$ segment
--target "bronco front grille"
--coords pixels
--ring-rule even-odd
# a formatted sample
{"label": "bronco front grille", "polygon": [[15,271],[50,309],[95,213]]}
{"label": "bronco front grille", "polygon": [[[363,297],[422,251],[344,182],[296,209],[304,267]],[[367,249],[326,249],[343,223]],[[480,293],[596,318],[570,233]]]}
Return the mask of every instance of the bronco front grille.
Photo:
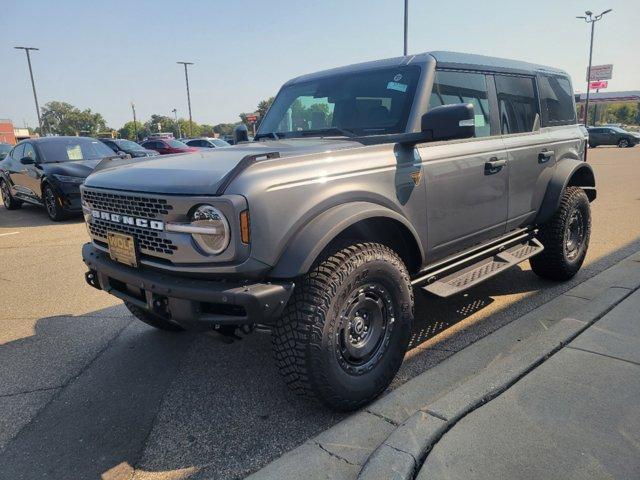
{"label": "bronco front grille", "polygon": [[[157,219],[162,220],[174,208],[167,199],[160,198],[156,195],[147,196],[90,189],[85,187],[82,191],[83,206],[91,210],[146,219]],[[159,231],[121,223],[117,223],[101,218],[92,217],[88,222],[88,228],[91,235],[96,242],[104,246],[106,244],[108,231],[123,233],[133,236],[137,246],[141,252],[151,256],[160,257],[173,254],[178,248],[164,231]]]}
{"label": "bronco front grille", "polygon": [[136,240],[138,248],[144,250],[172,255],[177,248],[171,240],[161,237],[159,232],[144,229],[132,226],[116,224],[99,219],[94,218],[89,224],[89,229],[92,235],[106,241],[107,231],[112,231],[132,235]]}
{"label": "bronco front grille", "polygon": [[138,217],[151,218],[155,219],[159,216],[168,214],[173,208],[166,199],[122,194],[118,193],[113,193],[84,189],[83,192],[83,200],[89,204],[94,209]]}

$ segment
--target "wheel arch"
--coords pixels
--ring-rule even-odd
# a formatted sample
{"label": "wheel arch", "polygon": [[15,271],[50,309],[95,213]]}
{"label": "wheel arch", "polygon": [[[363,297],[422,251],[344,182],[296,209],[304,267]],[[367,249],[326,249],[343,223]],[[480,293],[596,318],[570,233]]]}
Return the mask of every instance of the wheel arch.
{"label": "wheel arch", "polygon": [[321,254],[329,248],[347,239],[382,243],[395,250],[405,263],[410,273],[419,271],[424,257],[424,250],[419,240],[419,236],[415,229],[407,219],[398,213],[383,206],[367,202],[353,202],[336,206],[319,214],[295,235],[291,239],[268,276],[275,278],[293,278],[308,272]]}
{"label": "wheel arch", "polygon": [[590,202],[593,202],[596,198],[596,190],[595,177],[592,167],[584,161],[575,159],[566,159],[559,162],[553,175],[548,185],[539,211],[535,221],[537,225],[545,222],[551,218],[559,206],[563,191],[569,186],[577,186],[584,189]]}

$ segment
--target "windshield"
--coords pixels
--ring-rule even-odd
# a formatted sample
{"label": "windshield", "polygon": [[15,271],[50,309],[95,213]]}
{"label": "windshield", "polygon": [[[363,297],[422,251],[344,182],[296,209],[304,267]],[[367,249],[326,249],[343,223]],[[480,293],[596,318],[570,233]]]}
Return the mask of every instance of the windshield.
{"label": "windshield", "polygon": [[173,148],[188,148],[188,146],[184,143],[174,139],[166,139],[165,141]]}
{"label": "windshield", "polygon": [[339,136],[368,135],[400,133],[405,129],[420,71],[418,66],[404,66],[329,77],[314,81],[293,84],[283,87],[260,126],[257,138],[272,137],[320,136],[327,135]]}
{"label": "windshield", "polygon": [[75,137],[73,138],[53,138],[40,140],[38,145],[42,155],[42,159],[43,163],[91,160],[99,160],[108,157],[114,157],[114,152],[100,141],[91,138]]}
{"label": "windshield", "polygon": [[616,132],[621,133],[628,133],[627,131],[619,127],[608,127],[611,129]]}
{"label": "windshield", "polygon": [[131,151],[142,151],[146,150],[143,147],[136,143],[132,141],[128,140],[117,140],[116,143],[121,149]]}

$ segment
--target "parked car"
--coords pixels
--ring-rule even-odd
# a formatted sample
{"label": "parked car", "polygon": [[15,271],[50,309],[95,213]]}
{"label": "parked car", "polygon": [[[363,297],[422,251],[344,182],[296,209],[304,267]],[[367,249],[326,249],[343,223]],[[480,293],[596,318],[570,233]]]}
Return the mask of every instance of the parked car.
{"label": "parked car", "polygon": [[231,145],[223,140],[215,138],[197,138],[195,139],[190,139],[184,142],[188,146],[204,148],[216,148],[227,147]]}
{"label": "parked car", "polygon": [[157,151],[144,148],[140,145],[132,141],[124,139],[120,139],[100,138],[99,140],[109,147],[117,154],[122,153],[130,155],[133,158],[150,157],[160,155]]}
{"label": "parked car", "polygon": [[140,145],[144,148],[155,151],[162,155],[168,154],[185,153],[198,151],[198,149],[187,145],[175,139],[163,138],[157,138],[155,139],[147,140]]}
{"label": "parked car", "polygon": [[[137,319],[168,332],[189,329],[234,335],[238,328],[249,333],[256,324],[271,326],[275,359],[286,382],[295,392],[341,410],[359,409],[384,391],[400,367],[412,334],[415,287],[438,297],[451,297],[528,259],[535,274],[558,281],[571,279],[581,268],[589,243],[591,223],[590,202],[596,198],[594,172],[585,160],[586,140],[577,124],[573,91],[569,75],[562,70],[509,60],[448,52],[432,52],[365,63],[298,77],[284,84],[260,125],[255,141],[227,148],[96,171],[81,188],[92,241],[83,247],[87,283],[120,298]],[[290,113],[299,104],[306,107],[295,116]]]}
{"label": "parked car", "polygon": [[0,163],[0,190],[5,208],[12,210],[20,208],[23,202],[44,206],[50,218],[56,222],[70,216],[68,215],[82,212],[79,187],[99,162],[106,158],[118,157],[113,151],[97,139],[85,137],[46,137],[27,140],[18,143]]}
{"label": "parked car", "polygon": [[589,147],[594,148],[603,145],[616,145],[621,148],[632,147],[640,143],[640,134],[627,131],[619,127],[614,127],[608,126],[606,127],[589,127]]}
{"label": "parked car", "polygon": [[4,159],[13,147],[11,144],[5,143],[0,143],[0,160]]}

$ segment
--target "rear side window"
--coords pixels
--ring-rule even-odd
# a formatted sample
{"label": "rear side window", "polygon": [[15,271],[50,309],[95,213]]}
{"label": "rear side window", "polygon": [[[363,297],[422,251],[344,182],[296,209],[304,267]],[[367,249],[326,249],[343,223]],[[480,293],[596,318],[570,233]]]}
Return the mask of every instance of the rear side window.
{"label": "rear side window", "polygon": [[567,77],[547,75],[538,77],[539,83],[539,92],[542,110],[542,119],[543,125],[563,125],[576,123],[576,115],[574,101],[571,84]]}
{"label": "rear side window", "polygon": [[487,90],[486,78],[484,74],[466,72],[444,71],[437,71],[436,74],[430,98],[429,108],[445,105],[464,103],[470,103],[474,105],[475,125],[475,136],[478,137],[490,136],[490,127],[489,106]]}
{"label": "rear side window", "polygon": [[538,115],[538,103],[535,93],[533,77],[524,77],[500,75],[495,75],[498,105],[499,109],[501,130],[502,134],[512,134],[517,133],[532,132],[536,124],[536,118]]}

